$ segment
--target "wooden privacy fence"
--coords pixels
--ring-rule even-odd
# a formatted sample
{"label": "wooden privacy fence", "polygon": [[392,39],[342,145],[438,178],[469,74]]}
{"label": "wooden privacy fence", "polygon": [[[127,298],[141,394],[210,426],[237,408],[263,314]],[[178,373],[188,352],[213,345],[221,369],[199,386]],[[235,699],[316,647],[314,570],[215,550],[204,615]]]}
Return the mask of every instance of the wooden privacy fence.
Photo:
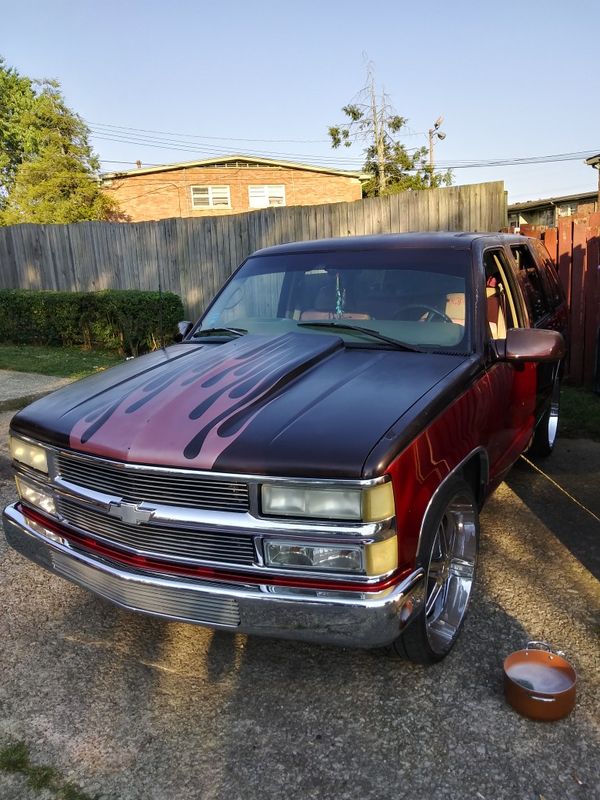
{"label": "wooden privacy fence", "polygon": [[92,222],[67,225],[22,225],[0,228],[0,288],[17,288],[90,291],[112,288],[155,290],[161,287],[180,295],[190,317],[197,317],[217,290],[248,254],[259,248],[286,242],[329,237],[417,230],[461,230],[496,231],[506,225],[506,201],[503,181],[414,192],[347,203],[268,209],[230,216],[171,219],[140,223],[112,223]]}
{"label": "wooden privacy fence", "polygon": [[542,238],[559,271],[560,277],[567,296],[569,311],[570,345],[569,378],[575,384],[594,388],[600,391],[600,286],[600,212],[595,212],[585,218],[567,217],[560,220],[557,228],[545,228],[530,226],[521,226],[521,232]]}

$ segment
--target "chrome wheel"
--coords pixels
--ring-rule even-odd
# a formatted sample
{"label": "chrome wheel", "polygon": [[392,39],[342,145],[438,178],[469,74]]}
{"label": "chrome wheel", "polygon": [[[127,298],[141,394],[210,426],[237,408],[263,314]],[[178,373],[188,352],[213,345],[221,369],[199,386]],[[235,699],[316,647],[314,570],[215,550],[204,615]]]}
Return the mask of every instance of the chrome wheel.
{"label": "chrome wheel", "polygon": [[472,496],[460,493],[454,496],[447,505],[439,523],[433,539],[427,571],[427,593],[425,607],[425,628],[430,647],[437,655],[445,654],[453,644],[465,615],[472,592],[477,558],[478,540],[477,511]]}
{"label": "chrome wheel", "polygon": [[557,374],[554,380],[551,395],[545,411],[535,430],[533,438],[528,453],[535,457],[547,457],[552,453],[557,437],[559,421],[560,393],[560,380]]}
{"label": "chrome wheel", "polygon": [[548,416],[547,429],[548,444],[551,449],[553,448],[556,440],[559,418],[560,392],[560,383],[557,377],[554,382]]}

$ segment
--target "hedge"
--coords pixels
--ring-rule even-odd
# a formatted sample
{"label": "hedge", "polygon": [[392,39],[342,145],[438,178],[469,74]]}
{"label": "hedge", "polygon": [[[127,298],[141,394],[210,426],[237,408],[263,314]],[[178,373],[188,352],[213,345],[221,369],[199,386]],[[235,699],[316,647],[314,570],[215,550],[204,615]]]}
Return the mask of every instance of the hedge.
{"label": "hedge", "polygon": [[90,293],[22,290],[0,290],[0,341],[16,344],[69,345],[101,348],[120,352],[126,355],[138,355],[161,345],[161,316],[163,337],[166,343],[173,341],[177,323],[185,315],[180,297],[172,293],[162,293],[136,290],[110,290]]}

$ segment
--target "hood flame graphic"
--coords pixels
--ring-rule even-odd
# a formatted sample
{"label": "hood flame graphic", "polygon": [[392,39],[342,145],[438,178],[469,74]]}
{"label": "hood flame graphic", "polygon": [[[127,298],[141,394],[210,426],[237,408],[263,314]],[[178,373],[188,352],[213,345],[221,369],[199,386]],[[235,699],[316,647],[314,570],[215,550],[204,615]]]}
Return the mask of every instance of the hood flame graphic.
{"label": "hood flame graphic", "polygon": [[172,454],[172,464],[209,470],[222,452],[234,442],[271,399],[300,374],[341,346],[339,338],[290,333],[277,338],[250,335],[224,345],[212,345],[176,362],[170,369],[150,378],[146,374],[135,382],[109,394],[102,404],[74,424],[70,434],[70,448],[100,456],[151,464],[164,463],[165,450]]}

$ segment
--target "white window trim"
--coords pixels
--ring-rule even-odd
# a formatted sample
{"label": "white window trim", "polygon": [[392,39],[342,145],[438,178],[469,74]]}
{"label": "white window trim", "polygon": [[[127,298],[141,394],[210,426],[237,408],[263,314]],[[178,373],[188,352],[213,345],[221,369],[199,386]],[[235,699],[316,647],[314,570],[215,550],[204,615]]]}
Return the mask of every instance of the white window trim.
{"label": "white window trim", "polygon": [[[193,210],[222,209],[231,209],[231,194],[229,185],[192,185],[190,188],[191,206]],[[194,191],[199,189],[206,189],[208,194],[209,205],[199,205],[195,203]],[[214,204],[213,195],[213,189],[226,189],[227,197],[227,205],[220,203],[217,205]]]}
{"label": "white window trim", "polygon": [[[249,208],[254,209],[274,207],[282,207],[286,206],[286,186],[283,184],[273,185],[275,184],[263,184],[259,185],[248,185],[248,198]],[[263,190],[265,202],[259,205],[253,204],[252,190],[256,190],[258,189]],[[275,204],[271,205],[270,200],[271,193],[276,196],[282,197],[283,201],[281,204]]]}

